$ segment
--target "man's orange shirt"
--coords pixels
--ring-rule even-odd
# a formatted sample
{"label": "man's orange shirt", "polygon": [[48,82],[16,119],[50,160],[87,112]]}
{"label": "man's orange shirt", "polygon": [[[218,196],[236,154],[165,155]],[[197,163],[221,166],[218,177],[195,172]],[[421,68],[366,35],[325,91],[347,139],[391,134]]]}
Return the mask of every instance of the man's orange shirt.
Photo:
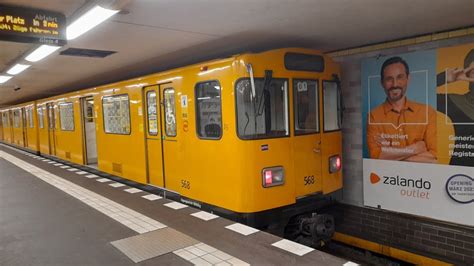
{"label": "man's orange shirt", "polygon": [[[436,112],[431,106],[414,102],[406,99],[405,105],[400,112],[393,109],[391,104],[387,101],[382,104],[371,111],[368,118],[367,133],[367,140],[370,157],[379,159],[382,147],[404,148],[418,141],[424,141],[428,150],[436,157],[437,150],[436,129]],[[382,141],[382,146],[377,142],[377,138]]]}

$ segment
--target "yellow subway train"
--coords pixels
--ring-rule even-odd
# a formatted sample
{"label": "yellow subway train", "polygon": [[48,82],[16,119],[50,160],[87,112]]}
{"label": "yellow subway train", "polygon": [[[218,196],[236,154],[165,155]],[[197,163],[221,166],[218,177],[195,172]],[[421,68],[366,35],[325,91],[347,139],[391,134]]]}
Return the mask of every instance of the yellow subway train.
{"label": "yellow subway train", "polygon": [[332,194],[342,188],[341,158],[342,146],[341,136],[342,104],[338,65],[318,51],[300,48],[285,48],[256,53],[247,53],[184,67],[26,103],[1,109],[0,137],[3,142],[54,158],[89,167],[155,189],[166,196],[208,211],[257,227],[269,227],[290,222],[285,234],[295,239],[309,235],[313,244],[330,237],[334,229],[334,220],[318,211],[331,202]]}

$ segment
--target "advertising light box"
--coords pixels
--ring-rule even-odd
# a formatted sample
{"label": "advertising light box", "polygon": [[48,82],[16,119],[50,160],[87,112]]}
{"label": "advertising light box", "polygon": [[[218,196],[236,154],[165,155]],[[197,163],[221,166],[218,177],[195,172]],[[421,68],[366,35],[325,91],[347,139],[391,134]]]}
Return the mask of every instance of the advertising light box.
{"label": "advertising light box", "polygon": [[361,73],[363,93],[363,138],[364,205],[373,207],[412,214],[465,225],[474,226],[474,43],[459,46],[436,49],[375,58],[368,58],[362,62]]}

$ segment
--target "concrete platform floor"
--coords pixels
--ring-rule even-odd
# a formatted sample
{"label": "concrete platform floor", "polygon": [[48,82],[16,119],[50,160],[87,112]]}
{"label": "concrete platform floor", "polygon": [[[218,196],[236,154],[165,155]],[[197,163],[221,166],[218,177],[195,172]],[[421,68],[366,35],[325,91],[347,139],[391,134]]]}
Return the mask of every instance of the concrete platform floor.
{"label": "concrete platform floor", "polygon": [[[153,196],[147,192],[134,190],[127,186],[115,185],[115,181],[105,180],[55,162],[4,146],[0,144],[0,265],[194,265],[354,265],[347,261],[319,251],[299,246],[273,235],[246,227],[226,219],[202,213],[197,209]],[[205,254],[206,248],[200,250],[193,247],[189,247],[135,263],[111,243],[115,241],[159,230],[162,226],[169,227],[198,241],[202,246],[212,250]],[[156,241],[168,241],[164,239]]]}

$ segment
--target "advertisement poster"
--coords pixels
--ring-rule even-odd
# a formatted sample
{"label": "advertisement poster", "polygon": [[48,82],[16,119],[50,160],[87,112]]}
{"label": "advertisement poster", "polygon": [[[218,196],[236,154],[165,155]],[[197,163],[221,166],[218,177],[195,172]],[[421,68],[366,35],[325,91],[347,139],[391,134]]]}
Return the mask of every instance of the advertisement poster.
{"label": "advertisement poster", "polygon": [[362,63],[361,71],[363,108],[362,113],[363,121],[364,171],[364,205],[427,217],[435,219],[474,226],[474,42],[473,44],[366,59]]}

